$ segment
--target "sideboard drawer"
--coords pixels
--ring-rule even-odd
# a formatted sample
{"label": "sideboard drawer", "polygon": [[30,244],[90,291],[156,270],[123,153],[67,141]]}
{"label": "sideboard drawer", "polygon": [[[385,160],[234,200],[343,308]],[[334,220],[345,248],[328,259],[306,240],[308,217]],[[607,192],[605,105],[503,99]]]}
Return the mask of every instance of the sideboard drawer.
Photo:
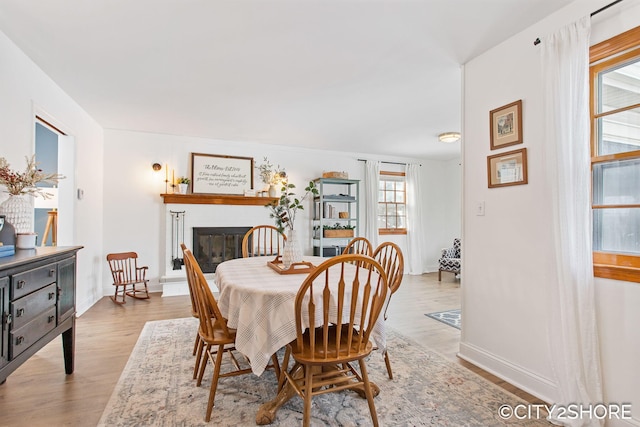
{"label": "sideboard drawer", "polygon": [[13,329],[10,333],[10,338],[12,345],[10,348],[10,358],[13,359],[41,338],[47,333],[56,327],[56,308],[52,307],[51,309],[41,314],[22,327],[17,329]]}
{"label": "sideboard drawer", "polygon": [[16,299],[42,287],[55,282],[57,275],[57,264],[54,263],[16,274],[11,277],[12,300],[16,300]]}
{"label": "sideboard drawer", "polygon": [[57,287],[55,283],[54,283],[29,295],[14,301],[11,304],[11,313],[13,320],[13,329],[17,329],[28,323],[43,312],[48,310],[56,305],[56,297]]}

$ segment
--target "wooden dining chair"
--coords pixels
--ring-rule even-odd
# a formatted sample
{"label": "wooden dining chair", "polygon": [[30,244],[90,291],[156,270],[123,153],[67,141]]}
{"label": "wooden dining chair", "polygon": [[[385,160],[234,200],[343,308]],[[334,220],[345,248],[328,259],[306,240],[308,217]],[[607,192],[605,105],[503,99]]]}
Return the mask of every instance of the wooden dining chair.
{"label": "wooden dining chair", "polygon": [[[201,343],[196,359],[200,359],[197,386],[201,385],[202,380],[206,366],[210,359],[214,368],[210,389],[205,419],[208,423],[210,421],[219,378],[248,374],[252,372],[251,367],[241,368],[239,362],[233,352],[236,351],[235,346],[236,330],[227,326],[227,321],[222,315],[212,292],[197,261],[190,250],[183,248],[185,260],[185,265],[189,265],[188,272],[190,271],[199,323],[199,328],[198,332]],[[235,370],[221,373],[222,358],[225,353],[229,355]],[[273,367],[276,371],[276,376],[280,376],[278,363],[275,353],[272,357]]]}
{"label": "wooden dining chair", "polygon": [[368,239],[361,237],[356,237],[350,241],[344,249],[342,253],[343,255],[350,254],[360,254],[370,256],[372,256],[373,250],[372,246]]}
{"label": "wooden dining chair", "polygon": [[[185,253],[188,249],[184,243],[181,243],[181,247],[183,252],[183,259],[185,267],[188,286],[191,303],[191,313],[194,318],[199,318],[198,310],[199,310],[198,304],[196,300],[195,285],[196,278],[195,277],[195,270],[192,261],[193,256],[186,256]],[[193,379],[196,379],[199,371],[200,362],[201,362],[204,346],[197,329],[193,350],[193,356],[195,356],[195,362],[193,375]]]}
{"label": "wooden dining chair", "polygon": [[[390,242],[384,242],[377,247],[373,254],[373,258],[377,260],[384,269],[387,276],[388,285],[390,294],[387,300],[384,310],[384,319],[386,320],[388,316],[387,311],[392,296],[399,288],[403,278],[404,270],[404,263],[402,251],[397,244]],[[388,351],[386,348],[384,354],[384,358],[389,378],[393,379],[392,371]]]}
{"label": "wooden dining chair", "polygon": [[[138,256],[136,252],[124,252],[122,253],[111,253],[106,256],[112,276],[115,289],[114,296],[110,297],[116,304],[124,304],[126,295],[138,299],[149,299],[146,275],[147,266],[138,267]],[[143,285],[144,289],[136,287]],[[119,296],[122,299],[118,300]]]}
{"label": "wooden dining chair", "polygon": [[242,254],[243,258],[259,256],[274,256],[281,253],[284,247],[284,243],[287,237],[274,226],[270,225],[260,225],[252,228],[244,235],[242,242]]}
{"label": "wooden dining chair", "polygon": [[[287,345],[281,372],[281,387],[290,386],[304,401],[303,427],[309,426],[312,396],[347,389],[364,389],[374,427],[378,424],[371,386],[368,377],[365,360],[373,348],[369,338],[383,306],[388,289],[386,275],[381,265],[371,257],[359,254],[335,256],[324,262],[304,280],[295,299],[296,339]],[[292,355],[295,362],[290,371],[285,370]],[[358,360],[360,373],[350,364]],[[358,264],[362,267],[356,269],[350,264]],[[360,298],[354,298],[356,292]]]}

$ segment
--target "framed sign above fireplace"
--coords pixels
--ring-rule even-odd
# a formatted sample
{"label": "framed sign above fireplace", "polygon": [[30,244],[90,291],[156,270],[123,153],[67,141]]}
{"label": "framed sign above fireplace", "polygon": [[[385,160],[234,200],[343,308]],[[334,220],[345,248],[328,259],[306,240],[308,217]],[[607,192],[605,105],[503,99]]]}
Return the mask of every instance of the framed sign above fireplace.
{"label": "framed sign above fireplace", "polygon": [[249,157],[238,157],[222,155],[217,155],[197,153],[191,153],[192,187],[193,194],[211,194],[244,195],[245,191],[253,189],[253,158]]}

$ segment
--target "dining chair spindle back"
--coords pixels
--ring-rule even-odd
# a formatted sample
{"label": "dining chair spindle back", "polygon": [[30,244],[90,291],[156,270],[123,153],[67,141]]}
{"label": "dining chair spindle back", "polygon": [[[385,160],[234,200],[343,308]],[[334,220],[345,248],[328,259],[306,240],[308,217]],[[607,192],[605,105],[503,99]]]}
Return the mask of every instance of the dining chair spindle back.
{"label": "dining chair spindle back", "polygon": [[[403,278],[404,270],[404,263],[402,251],[398,245],[392,242],[384,242],[377,247],[373,254],[373,258],[379,262],[386,272],[390,294],[387,300],[384,310],[384,319],[386,320],[388,316],[387,312],[392,296],[399,288]],[[393,380],[393,375],[388,352],[385,348],[384,354],[384,358],[389,378]]]}
{"label": "dining chair spindle back", "polygon": [[260,225],[252,228],[244,235],[242,242],[242,254],[243,258],[259,256],[275,256],[281,253],[284,247],[284,243],[287,237],[274,226],[270,225]]}
{"label": "dining chair spindle back", "polygon": [[[350,254],[333,257],[319,265],[303,282],[295,299],[296,339],[287,346],[282,367],[280,387],[289,385],[304,401],[303,426],[309,426],[312,396],[347,389],[364,389],[374,426],[378,425],[372,390],[368,377],[365,360],[373,348],[369,337],[384,305],[388,288],[386,274],[381,265],[371,257],[359,254]],[[290,371],[285,370],[292,355],[295,362]],[[358,360],[360,373],[349,363]]]}

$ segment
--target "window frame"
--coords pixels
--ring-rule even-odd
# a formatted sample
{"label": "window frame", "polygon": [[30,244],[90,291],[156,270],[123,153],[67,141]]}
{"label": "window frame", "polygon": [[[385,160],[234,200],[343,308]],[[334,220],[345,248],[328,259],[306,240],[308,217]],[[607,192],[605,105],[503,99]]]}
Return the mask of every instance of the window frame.
{"label": "window frame", "polygon": [[[405,225],[406,225],[406,172],[379,171],[379,175],[378,188],[383,180],[383,176],[399,176],[403,177],[404,185],[404,190],[402,191],[404,194],[404,202],[400,203],[394,202],[395,205],[402,204],[405,206]],[[406,235],[407,231],[406,226],[403,228],[378,228],[378,235]],[[382,204],[380,203],[388,204],[388,202],[380,201],[378,198],[378,205]],[[384,216],[387,217],[387,215]]]}
{"label": "window frame", "polygon": [[[640,159],[640,150],[598,156],[598,148],[599,136],[597,130],[597,124],[599,118],[640,107],[640,104],[632,104],[623,108],[598,113],[598,77],[600,73],[613,68],[634,58],[640,58],[640,26],[590,47],[590,109],[591,143],[592,210],[607,208],[640,208],[639,204],[619,205],[594,204],[593,197],[593,183],[594,165],[633,159]],[[595,277],[634,282],[640,282],[640,255],[634,255],[593,250],[593,269]]]}

